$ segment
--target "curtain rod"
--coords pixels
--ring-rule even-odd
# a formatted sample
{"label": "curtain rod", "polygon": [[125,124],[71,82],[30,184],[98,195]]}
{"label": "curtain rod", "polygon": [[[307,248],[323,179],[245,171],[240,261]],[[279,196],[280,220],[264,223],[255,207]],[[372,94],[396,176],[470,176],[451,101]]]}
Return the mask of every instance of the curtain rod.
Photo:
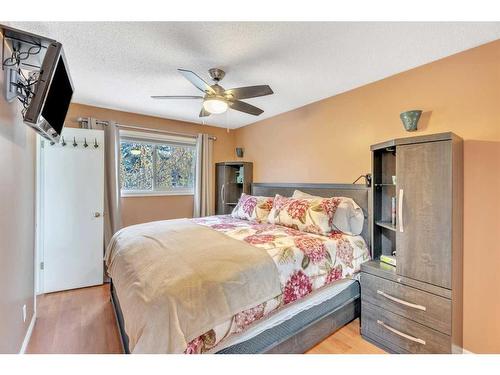
{"label": "curtain rod", "polygon": [[[155,132],[173,135],[188,137],[193,138],[197,138],[197,135],[193,134],[177,132],[170,131],[158,129],[134,126],[121,124],[116,123],[116,126],[120,128],[131,129],[143,131],[148,132]],[[111,121],[108,121],[93,119],[96,125],[108,126]],[[82,124],[89,124],[90,120],[88,117],[84,118],[81,117],[76,120],[82,127]],[[209,135],[209,139],[214,141],[217,140],[217,136]]]}

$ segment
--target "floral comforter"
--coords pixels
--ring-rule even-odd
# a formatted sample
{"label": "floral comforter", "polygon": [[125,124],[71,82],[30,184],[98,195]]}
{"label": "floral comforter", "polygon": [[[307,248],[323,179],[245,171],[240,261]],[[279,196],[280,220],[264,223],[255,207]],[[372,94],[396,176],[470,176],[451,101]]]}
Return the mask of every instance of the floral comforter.
{"label": "floral comforter", "polygon": [[229,216],[215,216],[193,219],[195,223],[206,226],[239,240],[245,241],[250,244],[266,250],[273,259],[278,269],[282,293],[274,298],[254,307],[236,314],[230,321],[220,324],[204,334],[191,341],[185,351],[186,354],[202,353],[212,349],[232,334],[242,332],[254,322],[276,310],[305,296],[313,291],[340,279],[351,277],[355,273],[359,271],[361,263],[369,260],[369,251],[362,237],[345,235],[338,232],[332,232],[329,237],[302,232],[292,228],[272,224],[236,219]]}

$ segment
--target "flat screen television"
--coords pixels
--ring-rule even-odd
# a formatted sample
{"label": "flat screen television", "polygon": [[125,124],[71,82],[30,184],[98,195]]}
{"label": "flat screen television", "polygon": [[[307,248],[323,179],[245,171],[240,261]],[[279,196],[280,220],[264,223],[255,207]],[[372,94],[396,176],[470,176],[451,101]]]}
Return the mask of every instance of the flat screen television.
{"label": "flat screen television", "polygon": [[33,128],[41,135],[45,138],[58,143],[61,134],[74,90],[67,64],[64,55],[61,43],[53,42],[48,45],[33,95],[24,115],[24,122]]}

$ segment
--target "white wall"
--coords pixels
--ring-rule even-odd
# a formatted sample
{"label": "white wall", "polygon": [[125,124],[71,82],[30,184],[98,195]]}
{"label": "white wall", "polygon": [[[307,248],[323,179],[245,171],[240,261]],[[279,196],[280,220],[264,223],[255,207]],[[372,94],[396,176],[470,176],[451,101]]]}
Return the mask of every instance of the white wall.
{"label": "white wall", "polygon": [[[35,132],[23,124],[20,112],[20,106],[18,102],[7,103],[3,95],[4,87],[4,72],[0,70],[0,225],[0,353],[16,353],[20,350],[34,311],[34,257],[35,233]],[[22,308],[25,303],[27,308],[27,320],[23,323]]]}

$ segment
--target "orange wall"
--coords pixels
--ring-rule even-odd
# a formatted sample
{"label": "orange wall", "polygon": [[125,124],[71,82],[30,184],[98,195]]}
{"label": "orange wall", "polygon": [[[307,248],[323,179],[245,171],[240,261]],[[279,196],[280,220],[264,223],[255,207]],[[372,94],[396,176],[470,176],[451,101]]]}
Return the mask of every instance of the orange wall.
{"label": "orange wall", "polygon": [[254,181],[259,182],[326,182],[349,183],[361,174],[371,170],[369,145],[388,139],[413,135],[404,131],[398,113],[411,109],[424,110],[416,135],[453,131],[464,138],[465,165],[464,240],[465,245],[464,288],[464,348],[474,352],[500,352],[500,275],[498,268],[500,261],[500,248],[497,236],[500,232],[500,72],[500,41],[496,41],[382,80],[239,129],[235,133],[235,146],[245,148],[245,159],[254,162]]}
{"label": "orange wall", "polygon": [[500,353],[500,273],[498,269],[500,265],[500,247],[498,239],[500,232],[500,141],[484,141],[470,140],[465,142],[464,175],[464,222],[464,266],[465,270],[464,287],[464,333],[465,347],[473,352]]}
{"label": "orange wall", "polygon": [[[92,117],[102,120],[112,120],[124,125],[138,126],[192,134],[205,133],[218,137],[213,146],[213,162],[232,160],[236,158],[234,150],[234,134],[221,128],[148,116],[79,104],[72,104],[67,117],[67,126],[78,126],[77,117]],[[122,217],[124,226],[151,221],[176,218],[191,217],[193,209],[193,196],[185,195],[177,196],[130,197],[122,198]]]}
{"label": "orange wall", "polygon": [[122,198],[122,213],[123,225],[125,226],[152,221],[192,217],[194,201],[193,196],[187,195],[179,195],[177,196],[163,196],[141,197],[130,197]]}

